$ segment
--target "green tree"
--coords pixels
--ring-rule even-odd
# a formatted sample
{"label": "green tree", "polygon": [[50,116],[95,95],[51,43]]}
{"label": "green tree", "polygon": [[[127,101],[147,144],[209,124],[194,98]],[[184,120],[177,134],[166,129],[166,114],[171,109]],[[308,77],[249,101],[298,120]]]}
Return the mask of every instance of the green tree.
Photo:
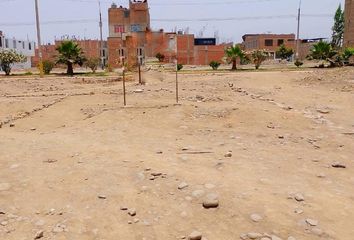
{"label": "green tree", "polygon": [[55,64],[51,61],[49,60],[44,60],[43,63],[43,69],[45,74],[50,74],[50,73],[54,67]]}
{"label": "green tree", "polygon": [[25,56],[19,53],[18,53],[14,50],[4,50],[0,51],[0,68],[4,71],[7,76],[10,75],[12,67],[14,63],[25,62],[26,60]]}
{"label": "green tree", "polygon": [[294,53],[293,49],[289,48],[288,48],[283,44],[277,49],[276,54],[276,56],[282,59],[282,60],[287,59],[289,59]]}
{"label": "green tree", "polygon": [[255,68],[258,70],[262,63],[267,59],[268,55],[266,51],[264,50],[253,50],[255,51],[251,52],[251,58],[253,63],[255,64]]}
{"label": "green tree", "polygon": [[95,73],[100,63],[100,59],[98,58],[90,58],[85,62],[85,66],[91,69],[93,73]]}
{"label": "green tree", "polygon": [[74,74],[73,69],[73,67],[76,63],[80,66],[82,66],[86,60],[81,48],[79,47],[77,43],[71,40],[64,40],[56,49],[59,54],[58,58],[57,63],[67,65],[67,74],[72,76]]}
{"label": "green tree", "polygon": [[212,67],[213,70],[216,70],[220,67],[221,63],[217,61],[211,61],[209,65],[211,67]]}
{"label": "green tree", "polygon": [[321,40],[321,41],[313,45],[312,49],[310,51],[310,56],[312,59],[323,60],[327,61],[329,59],[336,55],[336,51],[334,51],[331,45],[331,44]]}
{"label": "green tree", "polygon": [[235,45],[230,47],[225,50],[225,54],[229,63],[232,63],[232,70],[237,70],[237,60],[245,58],[245,52],[241,49],[239,45]]}
{"label": "green tree", "polygon": [[354,48],[352,47],[347,47],[349,48],[345,48],[343,52],[342,56],[345,61],[349,61],[349,60],[353,55],[354,57]]}
{"label": "green tree", "polygon": [[156,57],[159,61],[159,62],[163,62],[165,58],[165,55],[160,53],[158,53],[157,52]]}
{"label": "green tree", "polygon": [[332,40],[331,45],[334,49],[338,49],[341,48],[343,42],[343,38],[345,25],[344,16],[344,12],[341,7],[341,5],[339,5],[336,11],[334,18],[334,24],[332,28],[333,33],[332,34]]}

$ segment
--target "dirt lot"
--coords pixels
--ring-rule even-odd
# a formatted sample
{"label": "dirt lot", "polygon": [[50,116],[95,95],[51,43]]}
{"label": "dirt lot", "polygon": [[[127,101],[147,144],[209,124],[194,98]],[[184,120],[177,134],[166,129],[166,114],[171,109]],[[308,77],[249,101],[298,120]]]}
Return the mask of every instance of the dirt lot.
{"label": "dirt lot", "polygon": [[[157,240],[188,239],[193,230],[200,232],[204,240],[269,239],[309,240],[324,239],[353,240],[354,232],[354,69],[344,68],[333,70],[292,71],[180,74],[180,105],[174,103],[174,74],[153,71],[143,74],[148,84],[142,87],[128,82],[128,107],[123,108],[122,83],[90,78],[50,78],[42,80],[33,77],[0,79],[0,202],[0,239],[11,240],[40,239],[97,240]],[[210,197],[218,208],[203,208]],[[133,92],[142,88],[143,92]]]}

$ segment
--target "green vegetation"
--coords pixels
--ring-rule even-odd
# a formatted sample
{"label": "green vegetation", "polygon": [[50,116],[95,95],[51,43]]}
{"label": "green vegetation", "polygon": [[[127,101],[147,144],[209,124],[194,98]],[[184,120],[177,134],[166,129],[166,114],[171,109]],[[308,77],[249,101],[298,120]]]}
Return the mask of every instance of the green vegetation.
{"label": "green vegetation", "polygon": [[181,64],[177,64],[177,71],[181,71],[183,69],[183,65]]}
{"label": "green vegetation", "polygon": [[82,66],[86,60],[81,48],[79,47],[77,43],[71,40],[65,40],[58,46],[56,50],[57,50],[59,54],[57,62],[59,64],[63,64],[67,65],[67,74],[73,76],[74,73],[73,68],[74,65],[77,64],[80,66]]}
{"label": "green vegetation", "polygon": [[304,64],[303,62],[297,59],[294,63],[295,66],[299,68],[300,67]]}
{"label": "green vegetation", "polygon": [[334,24],[332,28],[332,39],[331,44],[332,48],[336,49],[340,49],[342,46],[344,33],[345,23],[344,16],[344,12],[341,7],[341,5],[340,4],[336,11],[334,18]]}
{"label": "green vegetation", "polygon": [[43,69],[44,73],[48,75],[51,72],[55,65],[55,63],[49,60],[44,60],[43,63]]}
{"label": "green vegetation", "polygon": [[227,62],[230,63],[232,63],[232,70],[237,70],[237,60],[240,59],[244,59],[246,54],[245,53],[241,48],[239,45],[234,45],[236,46],[232,46],[225,50],[225,54],[227,58]]}
{"label": "green vegetation", "polygon": [[96,73],[96,71],[100,63],[100,59],[98,58],[90,58],[85,62],[85,66],[89,68],[90,68],[93,73]]}
{"label": "green vegetation", "polygon": [[354,57],[354,48],[350,47],[349,47],[345,49],[344,50],[342,56],[344,61],[349,61],[349,60],[353,55]]}
{"label": "green vegetation", "polygon": [[287,48],[283,43],[278,49],[276,52],[276,56],[282,59],[282,60],[289,59],[294,53],[293,49],[289,48]]}
{"label": "green vegetation", "polygon": [[258,70],[262,63],[267,59],[268,55],[266,51],[264,50],[256,50],[252,52],[251,53],[251,57],[252,61],[255,65],[256,70]]}
{"label": "green vegetation", "polygon": [[216,70],[220,67],[221,63],[216,61],[211,61],[209,65],[213,70]]}
{"label": "green vegetation", "polygon": [[14,63],[25,62],[26,60],[25,56],[19,53],[18,53],[14,50],[4,50],[0,51],[0,65],[1,69],[5,72],[6,76],[9,76],[11,72],[12,67]]}
{"label": "green vegetation", "polygon": [[158,53],[157,52],[156,57],[159,61],[160,62],[164,62],[165,57],[166,56],[160,53]]}

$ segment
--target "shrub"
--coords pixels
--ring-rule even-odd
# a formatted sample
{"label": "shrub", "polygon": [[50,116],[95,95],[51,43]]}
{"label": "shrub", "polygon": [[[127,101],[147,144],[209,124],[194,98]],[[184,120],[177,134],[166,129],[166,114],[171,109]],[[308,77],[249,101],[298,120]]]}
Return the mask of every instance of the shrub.
{"label": "shrub", "polygon": [[210,65],[210,68],[211,66],[213,70],[216,70],[220,67],[221,63],[216,61],[211,61],[209,65]]}
{"label": "shrub", "polygon": [[98,58],[90,58],[85,62],[85,66],[91,69],[93,73],[95,73],[100,63],[100,59]]}
{"label": "shrub", "polygon": [[258,70],[261,65],[267,58],[267,56],[268,56],[266,51],[264,50],[256,50],[251,53],[251,58],[254,64],[255,64],[255,68]]}
{"label": "shrub", "polygon": [[29,76],[34,74],[30,71],[28,71],[24,73],[25,76]]}
{"label": "shrub", "polygon": [[177,70],[179,71],[183,69],[183,65],[181,64],[177,64]]}
{"label": "shrub", "polygon": [[345,48],[343,52],[342,56],[345,61],[349,61],[349,60],[353,55],[354,57],[354,48],[350,47],[346,48]]}
{"label": "shrub", "polygon": [[26,60],[25,56],[16,52],[15,50],[4,50],[0,51],[0,66],[7,76],[10,75],[12,67],[13,64],[16,63],[21,62],[25,62]]}
{"label": "shrub", "polygon": [[158,53],[157,52],[156,57],[159,61],[159,62],[163,62],[165,58],[165,55],[160,53]]}
{"label": "shrub", "polygon": [[294,63],[295,66],[299,68],[299,67],[303,65],[303,62],[297,59]]}
{"label": "shrub", "polygon": [[289,59],[293,54],[294,53],[292,49],[291,48],[287,48],[283,43],[278,49],[276,52],[276,56],[282,59],[282,60],[287,59]]}
{"label": "shrub", "polygon": [[43,68],[44,74],[48,74],[46,75],[50,74],[50,73],[54,67],[55,64],[53,64],[55,63],[49,60],[44,60],[43,63]]}

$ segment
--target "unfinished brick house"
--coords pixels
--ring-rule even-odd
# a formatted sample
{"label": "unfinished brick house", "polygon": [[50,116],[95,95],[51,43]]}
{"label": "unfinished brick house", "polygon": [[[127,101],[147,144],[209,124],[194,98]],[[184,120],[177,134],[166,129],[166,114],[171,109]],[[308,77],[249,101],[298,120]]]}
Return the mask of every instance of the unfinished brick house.
{"label": "unfinished brick house", "polygon": [[354,1],[352,0],[346,0],[345,3],[345,24],[344,43],[344,47],[354,47]]}
{"label": "unfinished brick house", "polygon": [[208,65],[212,60],[221,61],[224,56],[224,50],[232,44],[226,44],[216,45],[216,41],[208,41],[208,39],[196,39],[193,34],[185,34],[181,32],[164,32],[163,30],[155,31],[151,30],[148,0],[143,1],[129,1],[129,8],[112,4],[108,11],[109,30],[108,45],[108,50],[109,54],[108,59],[109,64],[113,67],[117,67],[122,65],[123,59],[130,66],[136,66],[139,62],[144,63],[145,57],[155,57],[157,53],[165,54],[165,62],[173,62],[177,55],[179,63],[195,65]]}
{"label": "unfinished brick house", "polygon": [[243,38],[243,42],[242,44],[244,48],[244,50],[249,51],[263,49],[267,51],[269,55],[269,57],[275,59],[277,58],[276,53],[277,49],[283,44],[287,47],[292,49],[295,50],[296,44],[295,38],[295,34],[247,34],[242,37]]}

